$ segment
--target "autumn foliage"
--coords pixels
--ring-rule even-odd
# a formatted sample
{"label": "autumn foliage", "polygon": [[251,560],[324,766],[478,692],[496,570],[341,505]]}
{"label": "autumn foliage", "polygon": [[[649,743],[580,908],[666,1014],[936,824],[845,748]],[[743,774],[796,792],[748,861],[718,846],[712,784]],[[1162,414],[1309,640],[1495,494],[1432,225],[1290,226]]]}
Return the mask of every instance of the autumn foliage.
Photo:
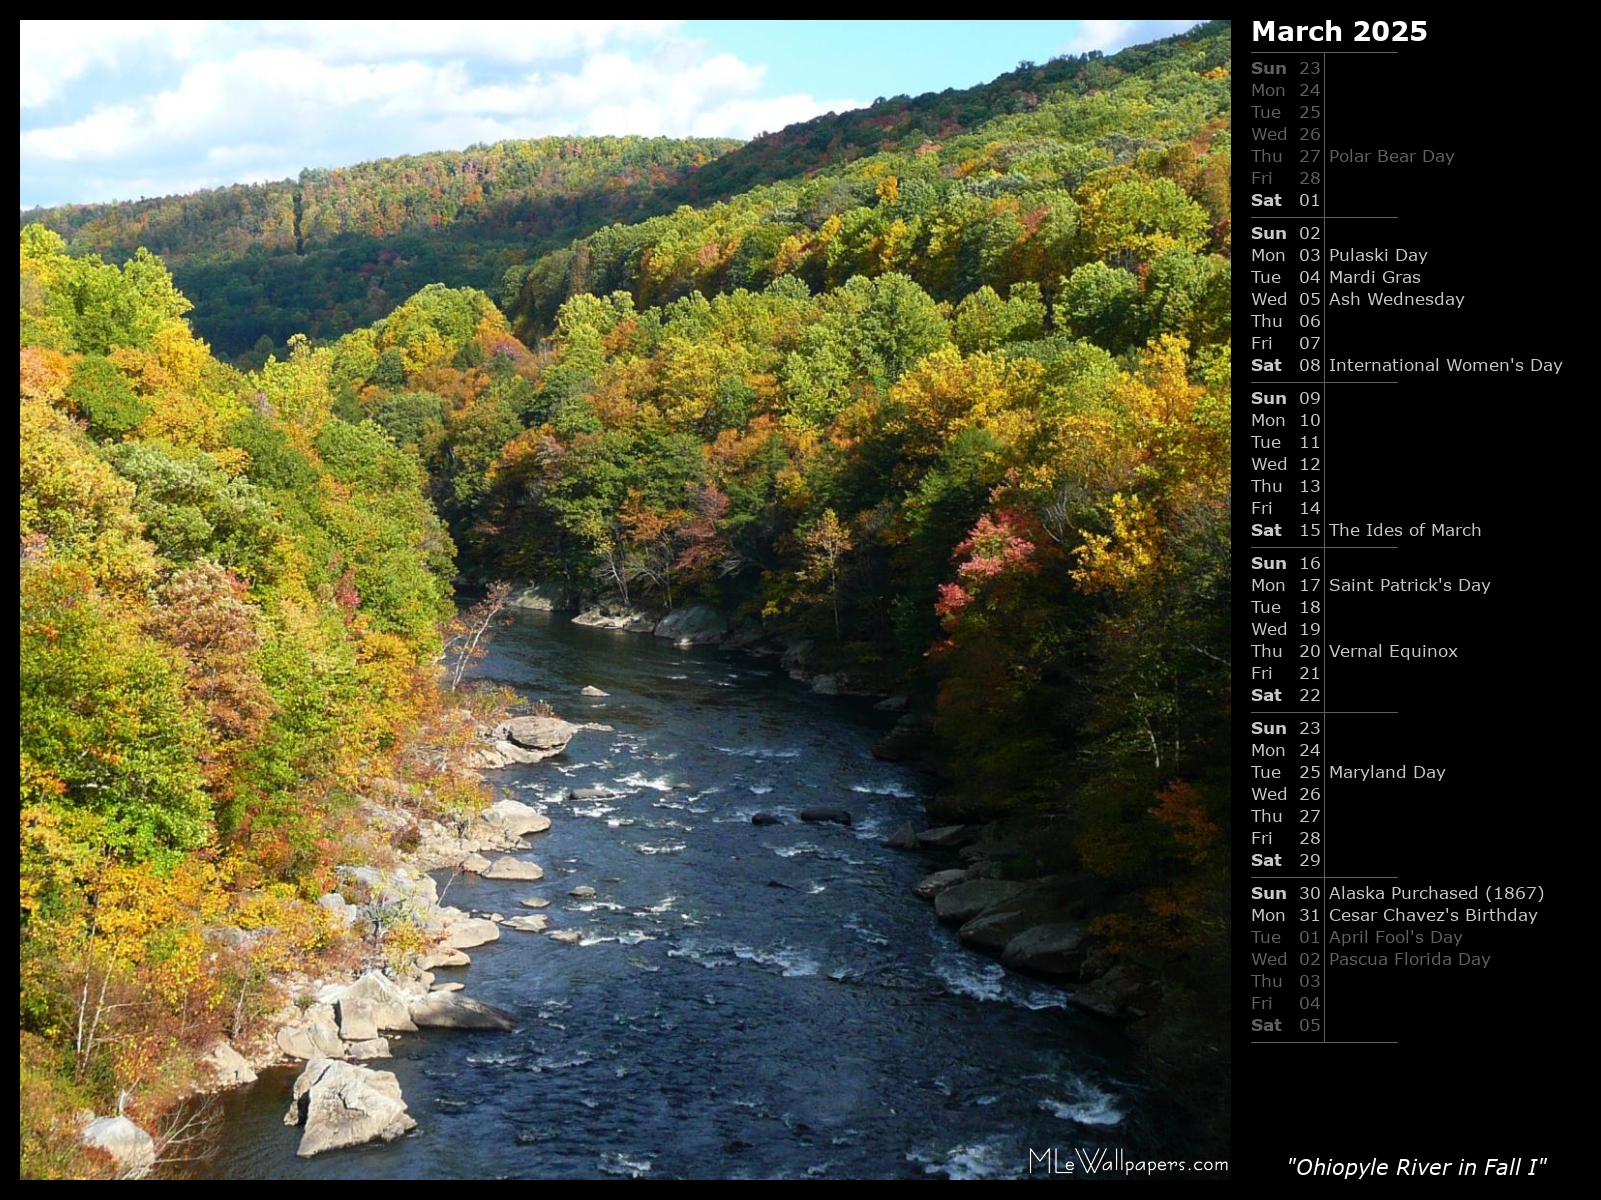
{"label": "autumn foliage", "polygon": [[155,1115],[189,1087],[194,1053],[208,1038],[245,1033],[261,1002],[265,977],[331,945],[336,932],[310,899],[327,887],[344,843],[348,788],[359,770],[434,702],[439,623],[448,613],[451,542],[423,495],[421,471],[376,428],[349,426],[334,414],[326,376],[304,352],[249,379],[215,361],[183,320],[187,305],[158,261],[142,253],[120,268],[67,254],[59,238],[35,226],[22,233],[20,595],[20,1005],[25,1085],[36,1102],[23,1127],[24,1173],[73,1174],[88,1168],[64,1146],[72,1124],[47,1115],[74,1103]]}

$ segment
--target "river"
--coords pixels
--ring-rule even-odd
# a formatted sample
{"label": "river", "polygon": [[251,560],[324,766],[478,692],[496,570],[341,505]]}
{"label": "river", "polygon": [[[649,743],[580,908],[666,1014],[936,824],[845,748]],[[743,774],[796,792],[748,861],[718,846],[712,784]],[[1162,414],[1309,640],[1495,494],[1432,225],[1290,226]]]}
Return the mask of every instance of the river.
{"label": "river", "polygon": [[[419,1130],[402,1140],[297,1160],[298,1132],[281,1124],[296,1070],[278,1069],[225,1098],[217,1155],[199,1172],[210,1178],[979,1177],[1026,1175],[1029,1149],[1128,1151],[1169,1140],[1116,1032],[1064,1006],[1064,992],[964,949],[909,889],[921,876],[950,862],[884,848],[880,842],[904,820],[919,822],[922,781],[910,767],[873,760],[868,748],[890,722],[861,701],[812,695],[766,660],[714,649],[681,649],[647,636],[586,629],[544,614],[518,614],[475,673],[549,702],[567,719],[608,723],[616,732],[581,731],[561,758],[498,773],[506,795],[546,807],[554,823],[529,856],[547,869],[538,885],[456,878],[445,902],[512,915],[523,896],[546,895],[554,925],[583,931],[578,946],[516,931],[473,951],[471,968],[439,972],[520,1020],[513,1034],[438,1032],[393,1037],[392,1063]],[[856,817],[852,828],[795,822],[802,806],[843,805]],[[602,785],[620,794],[600,801],[568,801],[566,789]],[[752,827],[757,810],[784,816],[783,825]],[[597,896],[579,901],[567,892],[587,883]],[[607,699],[582,699],[585,684],[609,692]]]}

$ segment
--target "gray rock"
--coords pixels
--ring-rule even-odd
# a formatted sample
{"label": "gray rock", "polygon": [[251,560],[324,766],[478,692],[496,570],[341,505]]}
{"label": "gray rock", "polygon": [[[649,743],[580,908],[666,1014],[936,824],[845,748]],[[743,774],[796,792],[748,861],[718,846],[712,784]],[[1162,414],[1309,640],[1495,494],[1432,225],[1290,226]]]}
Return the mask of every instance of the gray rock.
{"label": "gray rock", "polygon": [[977,949],[999,953],[1013,937],[1039,918],[1036,914],[1023,910],[994,910],[979,915],[964,923],[958,930],[958,936],[963,943]]}
{"label": "gray rock", "polygon": [[458,949],[449,948],[432,951],[417,962],[421,970],[431,970],[442,968],[467,967],[471,962],[470,956]]}
{"label": "gray rock", "polygon": [[537,933],[543,932],[548,928],[550,921],[549,917],[543,914],[530,914],[517,916],[507,919],[504,923],[505,928],[519,931]]}
{"label": "gray rock", "polygon": [[375,1037],[368,1039],[346,1043],[346,1058],[352,1060],[361,1060],[382,1059],[392,1057],[388,1040],[382,1037]]}
{"label": "gray rock", "polygon": [[306,1060],[341,1056],[344,1052],[343,1042],[333,1025],[323,1020],[313,1020],[285,1026],[279,1029],[275,1038],[276,1044],[286,1057]]}
{"label": "gray rock", "polygon": [[285,1118],[285,1125],[304,1127],[297,1155],[306,1158],[325,1151],[379,1140],[390,1141],[415,1128],[416,1123],[409,1115],[395,1074],[327,1059],[311,1060],[294,1085],[292,1104]]}
{"label": "gray rock", "polygon": [[968,874],[960,869],[948,869],[935,872],[927,876],[913,888],[913,893],[923,899],[932,900],[942,892],[968,880]]}
{"label": "gray rock", "polygon": [[955,848],[972,842],[978,835],[978,830],[973,826],[953,825],[922,830],[917,836],[919,843],[930,848]]}
{"label": "gray rock", "polygon": [[416,1028],[409,1018],[407,996],[393,981],[379,971],[368,971],[353,983],[337,991],[332,1001],[339,1005],[360,1001],[366,1003],[373,1026],[379,1031],[413,1032]]}
{"label": "gray rock", "polygon": [[463,990],[464,986],[461,982],[454,981],[434,983],[429,990],[432,992],[458,992]]}
{"label": "gray rock", "polygon": [[935,897],[935,912],[941,920],[952,922],[967,922],[987,909],[995,908],[1013,901],[1027,890],[1025,885],[1013,882],[997,880],[968,880],[941,891]]}
{"label": "gray rock", "polygon": [[592,886],[586,885],[580,885],[568,891],[569,896],[576,898],[591,898],[596,895],[596,891]]}
{"label": "gray rock", "polygon": [[346,995],[337,1001],[336,1008],[340,1036],[347,1041],[363,1041],[373,1039],[379,1035],[372,1004],[364,998]]}
{"label": "gray rock", "polygon": [[465,872],[481,875],[489,870],[492,865],[491,860],[480,854],[473,853],[467,855],[461,860],[460,869]]}
{"label": "gray rock", "polygon": [[317,901],[318,906],[333,914],[347,927],[355,924],[360,918],[360,912],[356,907],[349,905],[339,893],[332,892],[320,896]]}
{"label": "gray rock", "polygon": [[565,581],[534,582],[514,592],[505,601],[508,607],[534,611],[555,612],[576,612],[581,607],[578,588]]}
{"label": "gray rock", "polygon": [[426,924],[437,906],[438,888],[434,879],[426,872],[403,866],[384,868],[345,865],[336,868],[340,881],[364,891],[366,900],[359,906],[362,918],[371,918],[377,909],[392,917],[396,908],[421,924]]}
{"label": "gray rock", "polygon": [[608,788],[591,786],[571,789],[568,797],[573,800],[585,800],[609,798],[617,794]]}
{"label": "gray rock", "polygon": [[123,1178],[143,1178],[155,1164],[156,1151],[153,1137],[126,1117],[120,1116],[107,1116],[92,1119],[82,1129],[80,1137],[83,1144],[106,1152],[115,1160]]}
{"label": "gray rock", "polygon": [[257,1075],[243,1056],[227,1040],[219,1040],[200,1058],[200,1065],[209,1078],[218,1086],[228,1088],[255,1082]]}
{"label": "gray rock", "polygon": [[1079,984],[1069,1000],[1073,1006],[1102,1017],[1117,1020],[1126,1020],[1142,1015],[1135,1005],[1145,986],[1124,964],[1117,964],[1093,981]]}
{"label": "gray rock", "polygon": [[757,812],[751,816],[751,824],[757,826],[765,826],[782,824],[782,818],[770,813],[764,812]]}
{"label": "gray rock", "polygon": [[510,837],[516,837],[546,832],[551,826],[550,818],[527,804],[514,800],[503,798],[476,815],[478,820]]}
{"label": "gray rock", "polygon": [[909,702],[907,696],[903,694],[896,694],[881,700],[874,704],[873,708],[877,711],[892,713],[901,713],[905,711]]}
{"label": "gray rock", "polygon": [[666,615],[653,629],[655,637],[670,639],[679,645],[694,645],[720,642],[728,633],[728,623],[724,615],[707,605],[691,605],[676,609]]}
{"label": "gray rock", "polygon": [[827,807],[809,807],[801,810],[798,814],[800,820],[811,823],[832,823],[849,826],[853,823],[851,813],[841,808]]}
{"label": "gray rock", "polygon": [[1023,971],[1056,976],[1076,974],[1082,965],[1088,946],[1085,923],[1070,921],[1037,925],[1022,931],[1008,941],[1002,953],[1002,965]]}
{"label": "gray rock", "polygon": [[592,685],[587,685],[580,690],[580,696],[595,698],[605,698],[610,694]]}
{"label": "gray rock", "polygon": [[823,673],[813,677],[810,684],[811,690],[815,693],[825,695],[838,695],[841,691],[841,682],[838,674]]}
{"label": "gray rock", "polygon": [[581,939],[582,935],[579,930],[571,929],[558,929],[547,932],[547,936],[552,940],[565,944],[577,944]]}
{"label": "gray rock", "polygon": [[514,765],[528,765],[535,764],[561,751],[543,751],[526,749],[504,739],[493,739],[476,750],[475,765],[482,769],[500,769]]}
{"label": "gray rock", "polygon": [[492,921],[476,918],[465,918],[452,923],[445,932],[446,943],[455,949],[468,949],[498,940],[499,936],[499,929]]}
{"label": "gray rock", "polygon": [[543,868],[534,863],[521,860],[509,855],[496,859],[487,871],[482,872],[485,879],[499,880],[536,881],[544,877]]}
{"label": "gray rock", "polygon": [[653,633],[660,619],[648,613],[615,603],[605,603],[581,613],[572,619],[573,623],[589,627],[608,629],[627,632]]}
{"label": "gray rock", "polygon": [[548,898],[542,897],[529,897],[519,901],[520,906],[532,909],[543,909],[549,906],[550,902]]}
{"label": "gray rock", "polygon": [[509,1031],[516,1027],[511,1015],[458,992],[431,992],[412,1001],[411,1018],[420,1028],[438,1028]]}
{"label": "gray rock", "polygon": [[918,849],[919,843],[917,832],[911,822],[905,822],[886,840],[886,847],[900,849]]}
{"label": "gray rock", "polygon": [[491,735],[493,740],[505,740],[526,751],[548,757],[561,753],[578,730],[577,726],[554,716],[529,715],[509,719],[496,728]]}

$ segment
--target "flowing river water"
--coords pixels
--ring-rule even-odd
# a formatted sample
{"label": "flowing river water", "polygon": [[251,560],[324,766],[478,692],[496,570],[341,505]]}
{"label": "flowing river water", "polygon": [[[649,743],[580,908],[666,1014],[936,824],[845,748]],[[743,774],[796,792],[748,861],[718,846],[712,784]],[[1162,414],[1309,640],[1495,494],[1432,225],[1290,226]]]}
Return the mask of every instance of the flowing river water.
{"label": "flowing river water", "polygon": [[[910,890],[920,876],[951,862],[885,848],[881,841],[905,819],[920,824],[923,783],[911,768],[874,760],[868,749],[890,722],[860,701],[812,695],[765,659],[574,626],[562,616],[519,614],[475,673],[551,703],[567,719],[611,724],[616,732],[581,731],[560,758],[497,773],[504,794],[546,808],[554,823],[528,856],[547,869],[541,884],[456,878],[445,902],[512,915],[523,896],[548,896],[554,926],[583,931],[577,946],[508,929],[497,943],[473,949],[470,968],[437,973],[517,1017],[515,1033],[433,1032],[393,1037],[394,1060],[370,1065],[395,1071],[419,1129],[403,1140],[296,1159],[299,1132],[281,1124],[296,1069],[268,1070],[257,1084],[226,1095],[217,1151],[200,1173],[212,1178],[1003,1177],[1027,1174],[1030,1150],[1056,1149],[1060,1156],[1167,1141],[1165,1123],[1113,1030],[1065,1007],[1062,989],[1005,972],[991,959],[965,949]],[[855,815],[852,827],[797,823],[795,813],[808,805],[842,805]],[[567,789],[598,786],[618,793],[603,800],[570,801]],[[752,826],[758,810],[784,817],[782,825]],[[604,700],[580,697],[585,684],[610,693]],[[567,895],[580,884],[596,888],[589,900]]]}

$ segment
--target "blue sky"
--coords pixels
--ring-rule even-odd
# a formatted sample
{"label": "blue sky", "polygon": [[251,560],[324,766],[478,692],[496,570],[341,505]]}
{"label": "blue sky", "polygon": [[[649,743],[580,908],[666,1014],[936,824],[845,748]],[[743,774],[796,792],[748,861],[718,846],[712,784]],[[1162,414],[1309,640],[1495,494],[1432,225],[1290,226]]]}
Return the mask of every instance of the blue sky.
{"label": "blue sky", "polygon": [[1040,61],[1064,52],[1107,51],[1185,30],[1197,21],[943,21],[511,21],[443,22],[369,21],[21,21],[21,206],[127,199],[292,176],[301,169],[549,133],[747,137],[828,111],[859,107],[881,96],[971,86],[1029,59]]}

